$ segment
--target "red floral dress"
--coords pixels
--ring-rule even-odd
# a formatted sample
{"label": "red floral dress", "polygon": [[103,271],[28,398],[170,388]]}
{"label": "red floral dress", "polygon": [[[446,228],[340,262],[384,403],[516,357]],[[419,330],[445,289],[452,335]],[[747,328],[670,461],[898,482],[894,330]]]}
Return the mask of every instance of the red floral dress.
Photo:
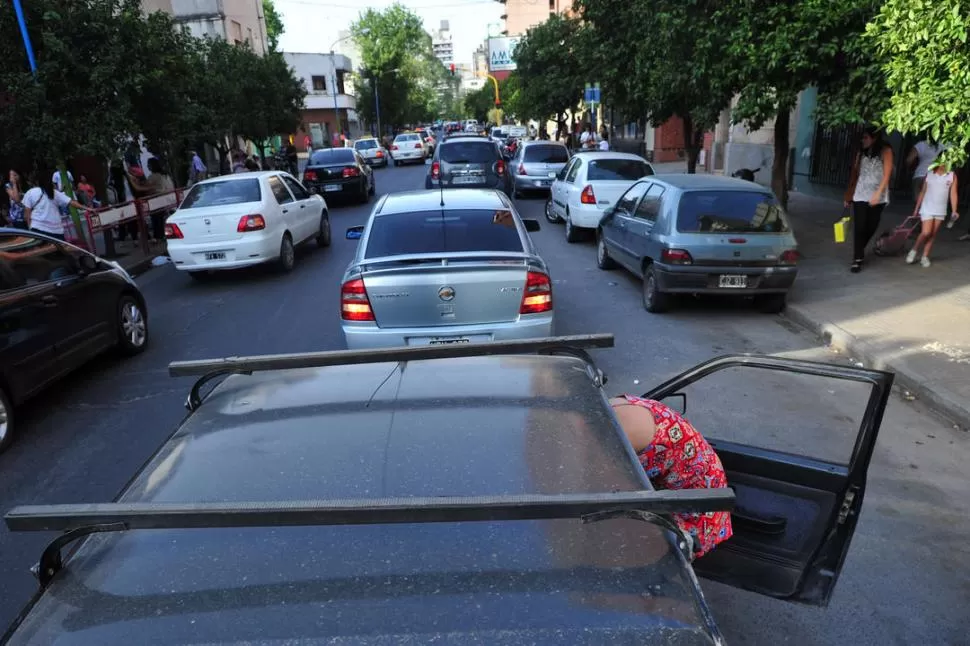
{"label": "red floral dress", "polygon": [[[652,413],[656,428],[656,433],[652,443],[637,455],[654,488],[673,490],[727,487],[727,481],[721,461],[711,446],[695,428],[681,415],[660,402],[629,395],[622,395],[630,404],[644,407]],[[695,556],[702,556],[733,535],[730,512],[707,512],[675,514],[675,519],[682,530],[692,537]]]}

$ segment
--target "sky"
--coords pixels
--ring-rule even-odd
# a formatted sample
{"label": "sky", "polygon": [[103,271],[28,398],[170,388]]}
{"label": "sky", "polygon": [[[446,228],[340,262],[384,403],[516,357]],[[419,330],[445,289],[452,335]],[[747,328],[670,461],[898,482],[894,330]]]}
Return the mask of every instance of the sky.
{"label": "sky", "polygon": [[[292,52],[329,52],[340,31],[348,29],[362,11],[371,8],[380,10],[394,4],[395,0],[273,0],[283,20],[284,32],[280,40],[280,50]],[[425,28],[429,33],[438,29],[441,20],[448,20],[453,39],[456,63],[471,64],[473,51],[488,37],[491,23],[492,35],[497,36],[502,28],[500,17],[505,6],[495,0],[396,0],[423,19]]]}

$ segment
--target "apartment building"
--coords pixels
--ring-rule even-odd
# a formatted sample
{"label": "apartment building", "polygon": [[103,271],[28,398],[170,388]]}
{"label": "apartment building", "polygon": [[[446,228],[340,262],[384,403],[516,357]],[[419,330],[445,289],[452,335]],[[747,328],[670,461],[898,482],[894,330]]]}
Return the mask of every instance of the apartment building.
{"label": "apartment building", "polygon": [[432,32],[432,46],[434,54],[445,66],[449,66],[455,62],[454,55],[454,46],[452,33],[450,29],[449,21],[441,20],[439,29]]}
{"label": "apartment building", "polygon": [[571,9],[572,0],[496,0],[505,5],[505,12],[502,17],[504,21],[504,34],[511,36],[520,36],[525,34],[528,29],[545,21],[550,14],[563,13]]}
{"label": "apartment building", "polygon": [[218,37],[238,45],[246,43],[257,53],[264,55],[267,51],[267,42],[266,29],[261,0],[145,0],[150,3],[168,2],[177,20],[187,26],[191,34],[197,37]]}
{"label": "apartment building", "polygon": [[160,11],[171,14],[173,13],[172,0],[141,0],[141,5],[145,14],[148,14]]}
{"label": "apartment building", "polygon": [[345,76],[352,71],[352,61],[347,56],[325,53],[295,53],[285,52],[284,57],[296,76],[303,79],[307,91],[301,121],[301,128],[294,136],[294,144],[300,152],[306,149],[305,140],[309,135],[311,149],[332,145],[334,134],[344,133],[352,138],[359,136],[361,127],[356,109],[357,105],[349,79],[345,82]]}

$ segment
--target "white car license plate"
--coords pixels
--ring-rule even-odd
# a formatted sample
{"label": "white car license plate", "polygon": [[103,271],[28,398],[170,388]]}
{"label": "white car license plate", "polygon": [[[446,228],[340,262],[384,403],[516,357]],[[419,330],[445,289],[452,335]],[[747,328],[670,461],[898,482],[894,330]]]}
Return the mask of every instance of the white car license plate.
{"label": "white car license plate", "polygon": [[325,193],[326,192],[331,192],[340,191],[341,189],[341,185],[333,184],[328,184],[324,186]]}
{"label": "white car license plate", "polygon": [[747,275],[719,275],[719,288],[730,288],[734,289],[745,288],[747,287]]}
{"label": "white car license plate", "polygon": [[431,345],[458,344],[469,343],[470,339],[466,337],[433,337],[427,342]]}
{"label": "white car license plate", "polygon": [[452,179],[452,184],[477,184],[483,181],[481,176],[457,176]]}
{"label": "white car license plate", "polygon": [[208,252],[204,254],[207,261],[220,260],[225,260],[226,256],[225,252]]}
{"label": "white car license plate", "polygon": [[548,173],[548,177],[551,178],[555,178],[557,174],[553,172],[549,172],[551,173]]}

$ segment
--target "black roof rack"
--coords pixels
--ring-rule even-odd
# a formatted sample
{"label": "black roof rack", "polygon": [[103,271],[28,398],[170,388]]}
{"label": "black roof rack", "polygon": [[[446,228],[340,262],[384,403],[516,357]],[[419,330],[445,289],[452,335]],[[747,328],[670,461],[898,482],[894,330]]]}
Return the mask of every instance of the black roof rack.
{"label": "black roof rack", "polygon": [[614,336],[610,334],[590,334],[495,342],[422,346],[361,350],[348,350],[196,360],[171,362],[168,373],[172,376],[200,376],[191,391],[185,406],[192,412],[202,404],[201,387],[212,379],[230,374],[250,374],[257,371],[279,370],[377,363],[535,353],[542,354],[566,354],[576,356],[585,361],[591,378],[598,387],[606,384],[606,377],[595,365],[585,349],[594,348],[609,348],[614,346]]}
{"label": "black roof rack", "polygon": [[590,522],[633,512],[644,514],[667,514],[677,512],[727,511],[733,508],[735,498],[732,489],[722,489],[635,491],[603,493],[458,497],[429,497],[226,503],[125,503],[18,506],[6,514],[5,521],[10,531],[64,531],[44,551],[36,570],[42,586],[46,586],[63,565],[61,551],[67,545],[90,534],[134,530],[344,525],[558,519],[581,518]]}

